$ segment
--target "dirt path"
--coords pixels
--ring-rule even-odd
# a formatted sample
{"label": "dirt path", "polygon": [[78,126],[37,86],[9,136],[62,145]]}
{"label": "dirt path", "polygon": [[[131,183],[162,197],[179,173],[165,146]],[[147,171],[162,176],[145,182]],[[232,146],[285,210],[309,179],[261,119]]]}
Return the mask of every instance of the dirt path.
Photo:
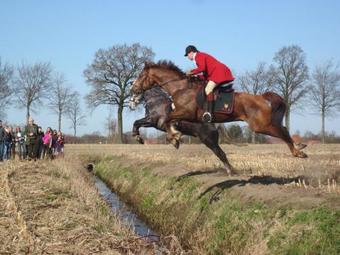
{"label": "dirt path", "polygon": [[135,236],[112,215],[106,205],[99,197],[89,178],[76,169],[78,165],[74,164],[72,170],[72,164],[61,161],[52,163],[44,162],[21,162],[15,161],[0,164],[0,254],[136,254],[150,254],[153,245]]}

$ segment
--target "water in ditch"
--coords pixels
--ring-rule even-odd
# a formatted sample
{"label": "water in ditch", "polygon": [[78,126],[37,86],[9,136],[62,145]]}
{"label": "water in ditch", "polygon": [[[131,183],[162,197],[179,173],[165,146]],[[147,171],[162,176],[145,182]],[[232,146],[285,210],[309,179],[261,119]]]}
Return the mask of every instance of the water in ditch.
{"label": "water in ditch", "polygon": [[99,192],[104,199],[108,202],[111,207],[112,211],[119,216],[122,220],[124,222],[133,229],[136,234],[142,237],[144,237],[151,241],[159,241],[159,236],[151,229],[141,220],[140,220],[136,214],[132,212],[129,208],[124,202],[120,200],[118,196],[108,188],[106,184],[99,178],[95,175],[95,184]]}

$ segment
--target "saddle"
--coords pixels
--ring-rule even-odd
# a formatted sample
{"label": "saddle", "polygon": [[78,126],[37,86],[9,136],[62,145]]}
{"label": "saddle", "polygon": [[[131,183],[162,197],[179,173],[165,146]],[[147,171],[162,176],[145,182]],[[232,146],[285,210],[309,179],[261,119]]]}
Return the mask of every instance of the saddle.
{"label": "saddle", "polygon": [[[213,92],[214,93],[213,112],[214,113],[225,114],[229,114],[233,113],[234,105],[234,89],[232,88],[233,84],[230,82],[219,85]],[[199,109],[203,109],[204,105],[206,102],[205,90],[205,86],[201,86],[197,94],[196,99]]]}

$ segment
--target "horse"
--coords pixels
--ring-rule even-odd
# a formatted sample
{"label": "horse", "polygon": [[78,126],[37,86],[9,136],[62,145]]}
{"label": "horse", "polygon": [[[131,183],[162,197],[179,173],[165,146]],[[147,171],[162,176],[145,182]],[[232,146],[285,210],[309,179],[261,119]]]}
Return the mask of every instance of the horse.
{"label": "horse", "polygon": [[[170,61],[160,61],[157,63],[145,63],[144,68],[133,83],[131,88],[132,94],[137,95],[155,86],[160,86],[172,97],[175,108],[168,116],[166,123],[167,138],[175,145],[178,143],[181,133],[176,129],[175,124],[180,120],[184,120],[192,122],[200,122],[203,114],[203,110],[199,108],[195,99],[197,94],[202,87],[202,83],[198,81],[190,81],[182,70]],[[282,125],[282,121],[286,110],[286,105],[283,99],[278,94],[271,92],[266,92],[261,95],[253,95],[242,92],[235,92],[234,99],[234,111],[230,114],[214,114],[214,122],[219,123],[238,121],[246,121],[252,131],[279,138],[286,143],[294,157],[305,158],[308,156],[301,150],[306,146],[302,144],[295,144],[291,137],[287,128]]]}
{"label": "horse", "polygon": [[[132,96],[130,99],[129,106],[131,110],[135,110],[137,106],[143,99],[145,104],[145,117],[135,121],[133,125],[133,129],[132,134],[140,144],[144,144],[144,140],[140,135],[139,129],[142,127],[152,127],[165,132],[165,122],[172,109],[171,105],[172,101],[167,92],[158,86],[155,86],[141,94]],[[213,123],[196,123],[185,121],[179,121],[176,127],[181,133],[199,138],[201,142],[207,146],[222,162],[226,170],[232,168],[224,152],[218,144],[219,138],[219,132]]]}

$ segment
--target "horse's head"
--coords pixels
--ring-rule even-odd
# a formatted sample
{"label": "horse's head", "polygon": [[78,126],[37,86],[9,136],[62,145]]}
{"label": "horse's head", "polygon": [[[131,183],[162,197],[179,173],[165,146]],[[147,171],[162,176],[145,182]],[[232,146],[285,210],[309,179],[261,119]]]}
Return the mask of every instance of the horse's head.
{"label": "horse's head", "polygon": [[133,83],[132,85],[131,92],[134,94],[139,94],[143,93],[143,91],[150,89],[155,82],[153,77],[150,72],[150,67],[149,69],[150,64],[146,62],[143,69],[137,78]]}
{"label": "horse's head", "polygon": [[135,110],[137,106],[141,101],[143,94],[144,91],[149,89],[153,86],[154,80],[150,74],[149,69],[149,64],[147,63],[146,62],[143,69],[137,78],[133,83],[130,92],[131,96],[130,98],[129,107],[131,110]]}
{"label": "horse's head", "polygon": [[162,60],[157,63],[146,63],[143,69],[136,80],[133,82],[130,93],[131,95],[129,106],[133,110],[140,101],[142,97],[143,92],[150,89],[155,86],[160,86],[164,88],[170,94],[175,91],[183,88],[183,86],[186,86],[186,83],[179,84],[178,82],[184,80],[186,76],[173,62],[169,61]]}

